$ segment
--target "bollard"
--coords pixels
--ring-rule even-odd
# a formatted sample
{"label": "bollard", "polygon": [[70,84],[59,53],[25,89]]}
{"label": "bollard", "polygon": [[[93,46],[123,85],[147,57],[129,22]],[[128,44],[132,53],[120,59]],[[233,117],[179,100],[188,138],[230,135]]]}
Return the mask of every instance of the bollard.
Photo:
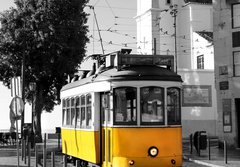
{"label": "bollard", "polygon": [[76,160],[76,167],[80,167],[80,160]]}
{"label": "bollard", "polygon": [[67,167],[67,155],[63,155],[63,167]]}
{"label": "bollard", "polygon": [[24,148],[25,150],[24,145],[24,141],[23,136],[21,140],[22,145],[21,149],[22,157],[22,162],[24,159]]}
{"label": "bollard", "polygon": [[27,145],[29,146],[27,147],[28,149],[27,153],[28,151],[28,167],[32,166],[31,165],[31,144],[29,140]]}
{"label": "bollard", "polygon": [[224,161],[226,165],[227,163],[227,144],[225,140],[224,141]]}
{"label": "bollard", "polygon": [[51,152],[51,163],[52,161],[51,167],[55,167],[55,152]]}
{"label": "bollard", "polygon": [[190,154],[192,154],[193,150],[193,135],[191,133],[190,138]]}
{"label": "bollard", "polygon": [[60,133],[58,133],[58,150],[60,150]]}
{"label": "bollard", "polygon": [[35,167],[38,167],[38,151],[37,144],[35,144]]}
{"label": "bollard", "polygon": [[211,148],[210,143],[210,137],[208,137],[208,160],[211,160],[211,153],[210,146]]}
{"label": "bollard", "polygon": [[[27,150],[26,145],[26,141],[28,140],[24,140],[24,164],[26,164],[26,148]],[[27,136],[26,139],[28,138]]]}
{"label": "bollard", "polygon": [[197,151],[199,156],[200,156],[200,134],[199,132],[197,137],[198,139],[197,145],[198,143],[198,147]]}
{"label": "bollard", "polygon": [[44,135],[44,139],[43,152],[43,167],[46,167],[46,132]]}

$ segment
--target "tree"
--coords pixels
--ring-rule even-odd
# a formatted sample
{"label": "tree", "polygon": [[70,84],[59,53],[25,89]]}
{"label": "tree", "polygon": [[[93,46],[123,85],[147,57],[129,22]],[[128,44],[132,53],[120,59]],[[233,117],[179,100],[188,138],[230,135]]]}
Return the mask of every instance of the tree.
{"label": "tree", "polygon": [[86,25],[87,19],[87,15],[83,10],[89,0],[15,0],[16,8],[11,8],[0,15],[1,24],[0,35],[0,81],[3,81],[4,85],[9,87],[11,78],[16,75],[20,75],[23,58],[25,59],[25,83],[26,87],[24,89],[26,95],[26,100],[31,103],[31,96],[28,96],[30,93],[28,86],[30,82],[36,82],[36,89],[34,95],[34,113],[33,127],[36,139],[41,141],[41,114],[43,110],[50,112],[53,110],[55,105],[60,103],[60,89],[66,82],[67,76],[74,74],[77,70],[86,52],[85,47],[88,41],[87,34],[88,28]]}

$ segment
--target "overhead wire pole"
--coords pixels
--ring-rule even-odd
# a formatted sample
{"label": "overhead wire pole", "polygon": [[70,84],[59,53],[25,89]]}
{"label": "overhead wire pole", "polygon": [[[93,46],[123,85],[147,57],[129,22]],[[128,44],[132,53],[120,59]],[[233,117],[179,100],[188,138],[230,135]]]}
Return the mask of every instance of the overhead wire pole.
{"label": "overhead wire pole", "polygon": [[[23,129],[25,117],[25,65],[26,67],[25,63],[26,59],[25,52],[24,50],[22,61],[21,76],[21,83],[22,81],[21,87],[22,85],[21,90],[23,92],[21,92],[23,103],[23,111],[21,117],[21,130],[20,128],[22,143],[21,151],[22,155],[22,161],[24,157],[23,155],[25,147],[24,149],[23,144]],[[25,0],[24,2],[24,8],[26,7]],[[25,26],[25,22],[24,25],[24,29],[26,28]]]}
{"label": "overhead wire pole", "polygon": [[[158,54],[157,53],[157,43],[156,38],[154,38],[153,43],[153,47],[154,55]],[[159,19],[159,24],[158,22],[159,29],[161,25],[160,22],[161,18],[161,12],[167,12],[168,10],[169,9],[165,9],[163,10],[159,10],[158,13],[159,11],[159,15],[160,17],[158,18],[157,16],[157,21]],[[161,47],[160,49],[161,45],[160,47],[161,42],[160,44],[161,40],[161,34],[158,35],[160,35],[159,42],[158,47],[159,45],[159,55],[161,52]]]}
{"label": "overhead wire pole", "polygon": [[171,9],[170,13],[174,19],[174,25],[173,23],[174,31],[174,41],[175,47],[174,45],[175,49],[175,60],[176,72],[177,74],[178,69],[177,65],[178,61],[177,52],[177,32],[176,21],[177,21],[176,19],[178,10],[177,9],[178,5],[176,4],[170,6],[170,11]]}
{"label": "overhead wire pole", "polygon": [[102,50],[103,55],[104,54],[104,50],[102,41],[102,37],[101,36],[99,27],[96,15],[94,8],[94,6],[89,6],[91,10],[92,8],[93,11],[95,20],[98,31],[99,36]]}
{"label": "overhead wire pole", "polygon": [[[17,167],[19,167],[19,148],[18,133],[18,119],[16,119],[16,136],[17,144],[16,142],[17,146]],[[16,93],[17,95],[16,90],[16,77],[14,77],[14,86],[15,100],[15,111],[16,109],[15,113],[17,117],[18,113],[17,115],[18,109],[17,111],[18,107],[17,109],[18,106],[17,105],[17,101],[16,96],[17,98]]]}

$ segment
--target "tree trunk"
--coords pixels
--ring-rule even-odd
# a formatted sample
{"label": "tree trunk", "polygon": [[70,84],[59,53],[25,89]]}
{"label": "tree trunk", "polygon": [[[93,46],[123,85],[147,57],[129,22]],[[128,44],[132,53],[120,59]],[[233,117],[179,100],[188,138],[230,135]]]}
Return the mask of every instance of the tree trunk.
{"label": "tree trunk", "polygon": [[39,143],[42,142],[42,138],[41,121],[41,115],[43,107],[43,96],[42,91],[43,93],[41,86],[37,87],[39,86],[37,84],[36,93],[34,94],[33,103],[33,131],[34,135],[35,143]]}

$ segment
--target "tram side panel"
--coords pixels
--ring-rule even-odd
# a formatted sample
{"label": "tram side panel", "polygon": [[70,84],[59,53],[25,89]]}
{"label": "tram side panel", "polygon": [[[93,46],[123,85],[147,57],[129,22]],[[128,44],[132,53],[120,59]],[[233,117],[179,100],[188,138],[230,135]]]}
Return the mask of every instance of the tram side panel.
{"label": "tram side panel", "polygon": [[62,128],[62,152],[67,155],[68,155],[87,161],[97,164],[101,163],[100,162],[99,157],[99,132],[95,131],[90,131],[71,129],[66,129]]}
{"label": "tram side panel", "polygon": [[[100,144],[99,137],[100,139],[99,124],[99,94],[97,93],[91,93],[92,100],[91,101],[91,109],[92,113],[90,114],[91,120],[90,126],[87,128],[74,127],[70,128],[62,127],[62,152],[67,155],[73,156],[73,157],[87,161],[95,164],[99,164],[100,162]],[[87,112],[84,112],[86,115],[88,110],[84,110]],[[81,96],[80,94],[79,97]]]}

